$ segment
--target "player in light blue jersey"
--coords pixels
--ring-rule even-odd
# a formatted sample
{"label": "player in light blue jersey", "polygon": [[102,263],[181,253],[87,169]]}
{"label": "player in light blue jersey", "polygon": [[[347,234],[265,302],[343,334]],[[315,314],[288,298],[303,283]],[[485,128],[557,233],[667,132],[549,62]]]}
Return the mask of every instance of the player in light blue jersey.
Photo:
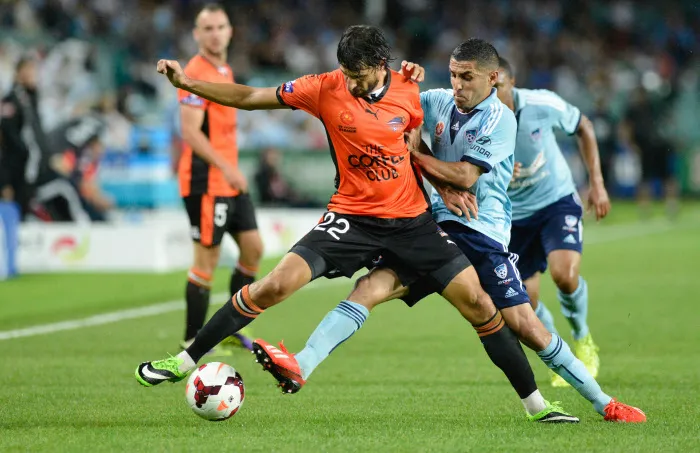
{"label": "player in light blue jersey", "polygon": [[[513,222],[509,249],[520,256],[518,266],[538,316],[549,330],[556,333],[552,315],[544,304],[539,301],[540,274],[549,267],[551,276],[557,287],[562,312],[572,327],[575,355],[582,360],[591,374],[597,378],[599,367],[598,349],[587,326],[588,296],[587,283],[579,274],[583,242],[583,209],[568,165],[556,141],[554,129],[577,136],[578,145],[587,167],[591,186],[588,197],[589,207],[595,209],[597,220],[605,217],[610,209],[610,202],[603,181],[596,139],[592,123],[576,108],[551,91],[514,88],[515,80],[512,68],[506,59],[500,58],[498,96],[515,114],[518,121],[515,158],[522,166],[520,173],[511,183],[508,192],[512,204]],[[552,386],[564,386],[568,384],[559,376],[552,373]]]}
{"label": "player in light blue jersey", "polygon": [[[409,140],[413,158],[436,189],[431,198],[434,217],[448,240],[462,251],[473,265],[482,287],[499,311],[481,329],[494,332],[506,324],[523,343],[533,349],[545,364],[565,379],[609,421],[643,422],[647,419],[641,410],[618,402],[606,394],[565,342],[557,334],[549,332],[535,314],[516,267],[517,257],[507,251],[512,210],[506,191],[513,174],[516,125],[514,113],[499,100],[494,86],[498,79],[498,54],[491,44],[479,39],[469,39],[455,49],[449,65],[453,90],[431,90],[420,94],[426,127],[431,131],[434,157],[420,137],[420,129],[411,133]],[[290,354],[283,347],[271,349],[268,368],[274,365],[277,373],[289,375],[300,374],[304,382],[332,350],[356,332],[374,307],[386,301],[399,297],[411,306],[433,292],[440,292],[439,283],[428,275],[423,275],[406,289],[401,283],[410,271],[389,252],[378,266],[360,280],[348,298],[364,316],[354,316],[354,323],[337,313],[330,312],[309,339],[304,349],[297,354]],[[546,421],[574,422],[578,419],[545,402],[533,381],[529,389],[519,388],[504,369],[532,420],[540,410],[552,417]],[[465,189],[475,195],[478,205],[478,217],[469,221],[464,212],[453,213],[446,207],[464,205],[459,192]],[[294,362],[291,368],[281,366],[282,362]],[[479,335],[486,348],[486,337]]]}

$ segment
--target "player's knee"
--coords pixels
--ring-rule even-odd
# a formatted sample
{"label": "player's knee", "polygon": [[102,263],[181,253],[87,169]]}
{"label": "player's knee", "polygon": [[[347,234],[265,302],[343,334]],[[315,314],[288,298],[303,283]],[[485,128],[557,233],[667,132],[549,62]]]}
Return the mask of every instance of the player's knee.
{"label": "player's knee", "polygon": [[506,322],[520,340],[528,347],[536,351],[540,351],[546,348],[551,340],[551,335],[546,329],[532,309],[526,303],[512,307],[506,308],[501,311]]}
{"label": "player's knee", "polygon": [[245,264],[252,266],[257,266],[262,258],[264,247],[262,241],[259,237],[254,237],[244,243],[240,245],[241,255],[240,260]]}
{"label": "player's knee", "polygon": [[200,247],[195,251],[194,262],[194,267],[201,271],[211,275],[213,274],[218,264],[219,256],[219,251],[218,247]]}
{"label": "player's knee", "polygon": [[379,285],[373,283],[369,274],[361,277],[357,280],[351,293],[348,297],[348,300],[365,306],[368,310],[372,310],[372,309],[387,299],[390,295],[387,290]]}
{"label": "player's knee", "polygon": [[573,293],[577,289],[579,277],[577,267],[572,263],[561,263],[563,264],[551,267],[550,272],[553,280],[558,289],[564,293],[569,294]]}
{"label": "player's knee", "polygon": [[262,308],[268,308],[282,301],[294,292],[294,289],[291,284],[283,279],[273,275],[269,275],[255,284],[257,285],[254,299],[255,303]]}
{"label": "player's knee", "polygon": [[474,324],[486,320],[492,315],[494,310],[492,300],[483,290],[480,286],[477,287],[469,286],[464,288],[456,302],[455,306],[466,319]]}

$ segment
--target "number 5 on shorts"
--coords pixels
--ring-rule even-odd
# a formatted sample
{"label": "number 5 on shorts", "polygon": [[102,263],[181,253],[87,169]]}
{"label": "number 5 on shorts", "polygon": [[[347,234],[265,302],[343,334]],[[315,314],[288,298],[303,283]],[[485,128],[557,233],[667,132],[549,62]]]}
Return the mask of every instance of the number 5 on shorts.
{"label": "number 5 on shorts", "polygon": [[216,203],[214,207],[214,221],[215,225],[219,227],[223,227],[226,225],[227,217],[228,205],[225,203]]}
{"label": "number 5 on shorts", "polygon": [[[337,235],[347,233],[350,227],[349,223],[346,219],[340,218],[336,219],[333,212],[324,213],[323,222],[319,223],[314,229],[320,231],[325,231],[336,240],[338,240],[341,238]],[[335,226],[325,229],[330,225],[334,223],[335,220]],[[341,225],[341,228],[337,227]]]}

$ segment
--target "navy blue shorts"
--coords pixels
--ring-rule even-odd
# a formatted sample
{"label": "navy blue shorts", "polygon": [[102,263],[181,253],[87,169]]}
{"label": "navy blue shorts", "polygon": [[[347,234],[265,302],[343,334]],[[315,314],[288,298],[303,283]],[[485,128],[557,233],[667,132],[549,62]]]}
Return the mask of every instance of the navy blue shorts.
{"label": "navy blue shorts", "polygon": [[[483,289],[491,298],[498,309],[502,309],[530,302],[516,265],[518,260],[517,255],[510,253],[505,246],[483,234],[458,222],[446,221],[439,224],[442,229],[467,257],[474,267]],[[424,280],[410,286],[408,295],[402,298],[410,307],[426,296],[436,291]]]}
{"label": "navy blue shorts", "polygon": [[518,265],[522,278],[526,280],[538,272],[544,272],[547,267],[547,257],[553,250],[571,250],[582,253],[583,245],[583,227],[582,223],[583,209],[577,194],[571,194],[543,208],[530,217],[512,222],[511,237],[509,247],[510,251],[520,256]]}

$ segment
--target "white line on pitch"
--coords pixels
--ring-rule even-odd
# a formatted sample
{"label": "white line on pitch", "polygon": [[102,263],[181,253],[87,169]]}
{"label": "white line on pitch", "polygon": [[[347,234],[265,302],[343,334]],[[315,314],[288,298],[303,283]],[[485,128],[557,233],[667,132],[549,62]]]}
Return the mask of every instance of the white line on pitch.
{"label": "white line on pitch", "polygon": [[[180,299],[137,308],[121,310],[100,314],[84,318],[31,326],[14,330],[0,331],[0,341],[4,340],[41,335],[63,331],[73,330],[118,322],[124,320],[142,318],[180,310],[184,310],[184,300]],[[334,286],[344,283],[350,284],[351,280],[338,278],[329,280],[318,280],[301,289],[306,290],[320,289],[329,286]],[[219,293],[212,295],[211,300],[215,303],[229,297],[228,293]]]}
{"label": "white line on pitch", "polygon": [[[169,301],[137,308],[115,311],[80,319],[69,320],[53,323],[36,325],[18,329],[5,331],[0,331],[0,341],[18,338],[34,336],[113,323],[130,319],[136,319],[180,310],[184,309],[183,299]],[[592,245],[645,236],[668,231],[692,228],[697,228],[698,224],[692,221],[688,223],[684,222],[675,224],[663,219],[642,224],[636,223],[627,225],[623,224],[607,226],[591,229],[585,240],[585,244]],[[333,286],[354,281],[354,276],[351,280],[340,278],[328,280],[316,280],[301,290],[319,289],[328,286]],[[221,300],[229,296],[225,293],[220,293],[211,296],[213,301]]]}

